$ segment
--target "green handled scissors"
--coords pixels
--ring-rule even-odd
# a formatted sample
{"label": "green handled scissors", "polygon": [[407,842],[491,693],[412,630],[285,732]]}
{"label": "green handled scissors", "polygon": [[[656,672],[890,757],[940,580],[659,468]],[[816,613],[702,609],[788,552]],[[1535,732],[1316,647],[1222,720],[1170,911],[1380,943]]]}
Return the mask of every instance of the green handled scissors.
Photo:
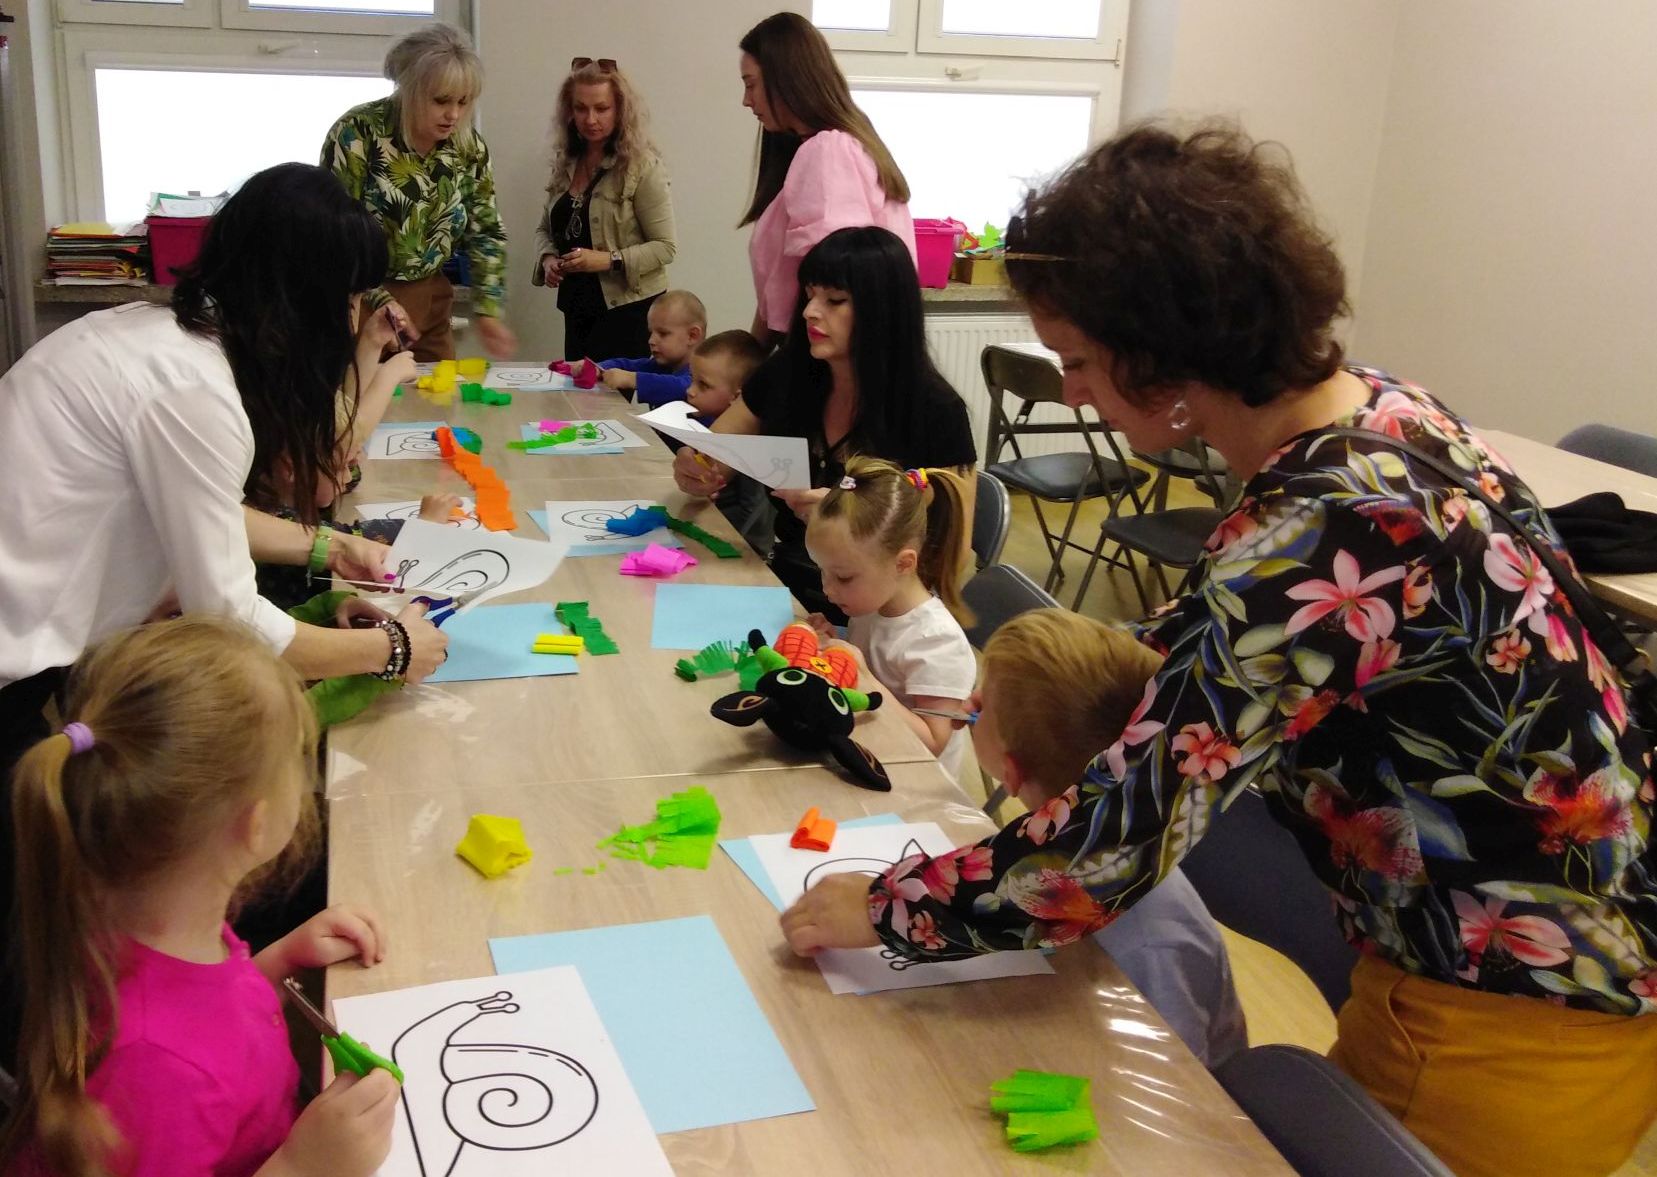
{"label": "green handled scissors", "polygon": [[330,1055],[336,1072],[349,1071],[363,1077],[375,1068],[386,1069],[400,1084],[404,1082],[404,1073],[394,1062],[376,1053],[347,1034],[341,1032],[307,998],[294,978],[284,978],[282,985],[284,993],[295,1005],[311,1026],[321,1034],[323,1043]]}

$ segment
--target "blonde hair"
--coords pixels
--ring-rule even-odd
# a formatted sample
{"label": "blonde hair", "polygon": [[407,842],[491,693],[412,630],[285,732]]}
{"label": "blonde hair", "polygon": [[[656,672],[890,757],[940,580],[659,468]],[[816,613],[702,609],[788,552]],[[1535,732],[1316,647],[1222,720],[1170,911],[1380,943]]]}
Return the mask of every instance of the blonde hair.
{"label": "blonde hair", "polygon": [[966,549],[966,481],[947,467],[908,471],[886,460],[854,455],[845,464],[845,480],[819,503],[812,522],[843,519],[856,541],[872,540],[892,556],[910,547],[918,551],[917,575],[927,589],[936,593],[953,615],[964,625],[972,623],[972,615],[960,595],[962,554]]}
{"label": "blonde hair", "polygon": [[604,69],[595,61],[571,71],[564,79],[557,96],[552,127],[553,151],[547,192],[556,199],[566,189],[585,144],[573,123],[574,88],[578,85],[610,84],[616,105],[616,125],[605,151],[614,155],[619,175],[625,176],[632,167],[656,156],[657,151],[648,133],[648,113],[645,105],[625,73],[620,68]]}
{"label": "blonde hair", "polygon": [[[244,626],[216,619],[185,618],[118,633],[84,655],[71,673],[65,715],[90,729],[91,748],[76,753],[67,734],[52,735],[30,748],[15,770],[12,802],[16,845],[16,899],[25,1003],[19,1047],[19,1099],[0,1139],[0,1169],[33,1140],[52,1171],[70,1177],[102,1173],[115,1132],[105,1112],[86,1092],[86,1082],[116,1033],[115,989],[123,943],[105,908],[107,896],[157,877],[212,838],[238,808],[269,793],[279,767],[314,763],[316,723],[296,675]],[[307,848],[314,836],[314,808],[306,802],[291,850]]]}
{"label": "blonde hair", "polygon": [[[743,38],[738,47],[756,61],[767,99],[813,132],[835,129],[855,137],[873,161],[881,189],[890,201],[907,203],[911,191],[901,170],[864,112],[853,102],[847,82],[824,35],[803,14],[781,11],[759,22]],[[802,139],[791,132],[762,132],[754,196],[739,226],[756,221],[779,193]]]}
{"label": "blonde hair", "polygon": [[746,383],[753,372],[765,359],[766,351],[747,329],[731,329],[708,336],[697,347],[694,354],[707,358],[726,358],[731,362],[736,385],[739,389]]}
{"label": "blonde hair", "polygon": [[[483,65],[465,32],[446,24],[433,23],[407,34],[392,45],[384,61],[384,76],[395,84],[394,100],[403,141],[412,147],[416,113],[423,104],[434,96],[446,93],[462,93],[474,102],[480,96],[483,85]],[[472,106],[467,107],[449,140],[461,147],[469,146],[472,136]]]}
{"label": "blonde hair", "polygon": [[705,331],[707,324],[707,317],[705,306],[700,298],[690,291],[679,289],[671,289],[662,293],[652,307],[652,311],[659,307],[666,313],[682,317],[692,325],[701,327]]}
{"label": "blonde hair", "polygon": [[1022,613],[997,629],[984,648],[984,685],[993,695],[995,722],[1006,751],[1035,786],[1056,793],[1079,781],[1089,761],[1119,738],[1144,693],[1146,682],[1158,671],[1163,658],[1124,631],[1064,609],[1048,608]]}

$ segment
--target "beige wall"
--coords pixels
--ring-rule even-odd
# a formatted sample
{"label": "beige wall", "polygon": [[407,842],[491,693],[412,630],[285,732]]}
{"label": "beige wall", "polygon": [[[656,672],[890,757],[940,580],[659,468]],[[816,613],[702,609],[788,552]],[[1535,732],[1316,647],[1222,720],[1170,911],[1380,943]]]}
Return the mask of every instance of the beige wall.
{"label": "beige wall", "polygon": [[1252,136],[1280,141],[1291,151],[1299,174],[1323,222],[1335,235],[1355,291],[1362,278],[1373,187],[1387,102],[1387,80],[1401,0],[1133,0],[1122,105],[1124,121],[1172,112],[1184,116],[1237,116]]}
{"label": "beige wall", "polygon": [[501,210],[509,237],[508,316],[521,341],[520,354],[527,357],[561,356],[563,327],[552,292],[530,286],[533,229],[542,210],[548,168],[550,119],[556,92],[572,56],[615,57],[642,92],[651,112],[653,133],[670,171],[678,226],[678,256],[669,271],[671,283],[695,291],[708,306],[711,330],[750,325],[754,302],[746,251],[747,231],[735,229],[749,195],[758,123],[741,105],[737,42],[751,25],[782,6],[774,0],[720,0],[716,3],[667,3],[662,0],[608,0],[587,4],[552,4],[542,0],[489,0],[479,4],[478,40],[487,73],[482,126],[492,150]]}
{"label": "beige wall", "polygon": [[1500,5],[1463,0],[1414,0],[1403,5],[1369,231],[1355,353],[1429,387],[1477,421],[1550,441],[1581,421],[1598,420],[1657,434],[1652,388],[1657,375],[1657,74],[1649,57],[1657,39],[1657,6],[1646,0],[1597,0],[1595,4],[1567,5],[1548,0],[1508,0]]}

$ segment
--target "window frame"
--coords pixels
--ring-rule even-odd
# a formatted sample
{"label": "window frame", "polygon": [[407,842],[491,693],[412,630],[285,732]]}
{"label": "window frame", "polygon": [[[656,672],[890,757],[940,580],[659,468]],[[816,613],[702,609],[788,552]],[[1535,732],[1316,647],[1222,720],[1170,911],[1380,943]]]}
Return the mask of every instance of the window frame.
{"label": "window frame", "polygon": [[889,8],[889,22],[886,31],[841,29],[818,26],[831,48],[837,52],[906,54],[913,51],[916,43],[918,12],[916,0],[887,0]]}
{"label": "window frame", "polygon": [[254,0],[219,0],[219,20],[224,29],[311,33],[356,34],[382,36],[403,34],[436,20],[463,28],[463,0],[433,0],[434,13],[430,16],[318,11],[314,12],[267,9],[262,11]]}
{"label": "window frame", "polygon": [[144,3],[136,0],[56,0],[56,17],[61,26],[80,24],[180,28],[210,28],[213,24],[213,0],[184,0],[179,4]]}
{"label": "window frame", "polygon": [[894,0],[894,4],[908,3],[918,8],[915,45],[917,53],[934,55],[1012,57],[1098,61],[1121,66],[1126,34],[1130,0],[1100,0],[1099,32],[1093,39],[1006,36],[945,33],[942,26],[945,0]]}
{"label": "window frame", "polygon": [[[102,158],[95,75],[98,69],[213,72],[233,74],[317,74],[379,77],[383,67],[383,45],[379,40],[319,38],[284,45],[275,53],[268,39],[245,33],[232,38],[194,38],[184,41],[159,29],[115,31],[104,24],[95,28],[67,29],[62,32],[63,78],[68,147],[65,157],[69,200],[73,220],[103,220],[104,206]],[[289,59],[288,49],[314,49]]]}

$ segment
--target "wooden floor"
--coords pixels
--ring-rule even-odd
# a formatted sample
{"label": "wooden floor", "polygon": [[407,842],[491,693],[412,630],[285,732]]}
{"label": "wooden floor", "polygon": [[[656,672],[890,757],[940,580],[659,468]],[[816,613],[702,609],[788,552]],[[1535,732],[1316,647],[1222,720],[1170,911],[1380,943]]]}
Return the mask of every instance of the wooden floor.
{"label": "wooden floor", "polygon": [[[1285,957],[1270,948],[1223,929],[1241,1002],[1247,1016],[1250,1044],[1291,1043],[1324,1053],[1335,1040],[1335,1017],[1309,978]],[[1042,583],[1051,561],[1027,499],[1014,496],[1014,525],[1001,559]],[[1121,622],[1142,615],[1132,581],[1125,572],[1104,570],[1096,573],[1080,609],[1085,615]],[[1635,1155],[1614,1177],[1657,1177],[1657,1132],[1654,1128]],[[1054,595],[1069,608],[1089,557],[1074,551],[1065,559],[1066,578]],[[1085,503],[1072,535],[1090,546],[1097,537],[1103,510]],[[1046,507],[1050,526],[1061,527],[1064,515]],[[1194,496],[1188,504],[1180,501],[1176,488],[1170,505],[1204,505],[1207,501]],[[963,771],[963,782],[977,778],[976,766],[970,765]]]}

